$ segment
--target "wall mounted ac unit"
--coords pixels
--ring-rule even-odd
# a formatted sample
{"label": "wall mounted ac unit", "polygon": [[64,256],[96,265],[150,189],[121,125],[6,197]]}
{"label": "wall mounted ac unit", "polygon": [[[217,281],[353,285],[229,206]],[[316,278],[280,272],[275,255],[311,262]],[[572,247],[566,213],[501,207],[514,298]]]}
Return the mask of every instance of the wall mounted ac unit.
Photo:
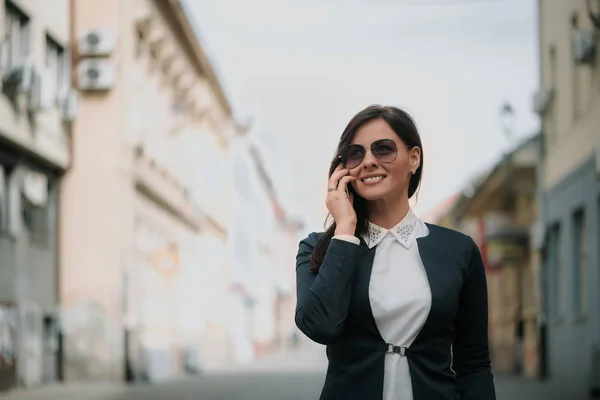
{"label": "wall mounted ac unit", "polygon": [[78,95],[76,89],[70,89],[68,92],[63,104],[62,112],[63,122],[72,122],[76,118],[78,106]]}
{"label": "wall mounted ac unit", "polygon": [[78,66],[78,85],[79,89],[87,91],[104,91],[109,90],[114,86],[116,78],[116,69],[115,65],[112,61],[104,59],[85,59],[80,62]]}
{"label": "wall mounted ac unit", "polygon": [[546,113],[552,102],[554,98],[554,92],[555,92],[553,88],[549,89],[540,88],[535,92],[533,99],[533,109],[538,115],[542,116]]}
{"label": "wall mounted ac unit", "polygon": [[30,92],[36,74],[35,69],[31,63],[26,62],[19,65],[14,66],[6,70],[2,77],[3,89],[5,92],[12,96],[21,93]]}
{"label": "wall mounted ac unit", "polygon": [[35,73],[32,82],[32,84],[27,96],[27,108],[28,112],[33,113],[49,109],[53,106],[56,98],[57,89],[55,76],[48,71],[43,71],[41,74]]}
{"label": "wall mounted ac unit", "polygon": [[94,56],[109,56],[114,50],[116,46],[116,37],[113,31],[105,29],[93,29],[85,32],[80,39],[78,45],[78,54],[83,57]]}
{"label": "wall mounted ac unit", "polygon": [[573,31],[572,38],[572,42],[573,56],[575,61],[580,64],[592,63],[596,57],[596,36],[595,31],[583,29],[577,29]]}

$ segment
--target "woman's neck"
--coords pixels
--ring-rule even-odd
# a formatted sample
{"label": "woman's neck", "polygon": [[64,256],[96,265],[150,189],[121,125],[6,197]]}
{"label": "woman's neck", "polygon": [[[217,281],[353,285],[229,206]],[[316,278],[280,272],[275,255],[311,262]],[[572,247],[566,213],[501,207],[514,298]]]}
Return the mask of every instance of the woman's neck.
{"label": "woman's neck", "polygon": [[407,197],[403,197],[402,199],[396,199],[392,200],[385,199],[373,200],[368,203],[368,211],[369,221],[385,229],[391,229],[404,219],[410,210],[409,202]]}

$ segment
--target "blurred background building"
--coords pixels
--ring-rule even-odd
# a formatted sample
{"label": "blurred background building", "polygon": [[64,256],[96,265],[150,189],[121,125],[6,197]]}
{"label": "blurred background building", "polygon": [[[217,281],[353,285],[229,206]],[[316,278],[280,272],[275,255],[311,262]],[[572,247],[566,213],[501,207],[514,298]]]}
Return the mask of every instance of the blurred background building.
{"label": "blurred background building", "polygon": [[479,175],[457,195],[442,203],[428,215],[428,220],[471,234],[480,247],[485,262],[489,288],[490,326],[490,343],[494,368],[500,374],[517,374],[556,381],[585,398],[600,391],[600,132],[600,75],[597,46],[600,29],[600,3],[592,1],[540,0],[539,5],[540,72],[541,82],[531,104],[541,120],[542,132],[515,146],[491,170]]}
{"label": "blurred background building", "polygon": [[73,163],[62,183],[60,240],[62,328],[64,335],[64,379],[131,379],[140,376],[153,380],[169,379],[180,374],[184,368],[183,360],[201,351],[203,343],[214,363],[225,363],[228,359],[225,321],[228,260],[226,251],[227,223],[226,159],[232,119],[231,108],[179,2],[111,1],[91,4],[81,0],[71,2],[74,83],[79,95],[77,115],[72,127]]}
{"label": "blurred background building", "polygon": [[594,389],[596,396],[600,396],[600,127],[600,68],[598,64],[598,36],[600,32],[600,3],[596,1],[568,1],[546,0],[540,2],[540,45],[541,81],[536,106],[540,112],[545,136],[540,178],[542,221],[545,234],[542,250],[544,265],[543,284],[548,358],[544,370],[551,379],[561,379],[569,386]]}
{"label": "blurred background building", "polygon": [[[311,218],[325,210],[300,215],[292,206],[291,189],[309,183],[286,171],[291,145],[283,152],[274,138],[288,134],[277,131],[269,137],[259,125],[240,122],[189,13],[180,0],[0,0],[0,74],[2,90],[0,97],[0,391],[61,381],[159,381],[247,362],[299,343],[294,321],[295,291],[294,259],[300,239],[317,228]],[[516,131],[514,106],[507,102],[500,108],[501,127],[480,126],[482,133],[504,131],[509,145],[497,162],[476,172],[468,184],[422,217],[428,221],[471,234],[482,251],[488,280],[490,345],[495,373],[558,382],[583,397],[600,390],[600,79],[597,48],[600,29],[600,0],[538,0],[540,86],[531,103],[540,120],[540,128],[524,135]],[[312,154],[303,153],[298,165],[312,163]]]}
{"label": "blurred background building", "polygon": [[232,280],[234,291],[230,316],[232,323],[232,333],[236,335],[235,342],[238,347],[239,360],[248,360],[255,356],[290,344],[295,327],[294,319],[295,297],[295,267],[290,261],[295,257],[302,227],[302,223],[283,208],[259,146],[251,127],[244,126],[239,129],[231,150],[231,174],[232,190],[231,203],[230,244],[233,257]]}
{"label": "blurred background building", "polygon": [[[251,162],[241,166],[248,169],[251,193],[231,183],[232,140],[240,140],[230,103],[180,1],[109,1],[61,0],[41,3],[27,0],[3,2],[2,93],[0,100],[0,274],[0,341],[2,345],[1,390],[20,385],[29,387],[57,380],[162,380],[248,360],[277,346],[279,337],[289,337],[293,328],[293,265],[283,260],[294,258],[298,225],[287,216],[254,148],[245,152]],[[230,245],[236,232],[254,252],[254,258],[230,260]],[[247,196],[250,207],[243,208],[254,224],[240,230],[245,218],[230,209],[231,195]],[[250,288],[253,296],[243,301],[256,307],[235,312],[241,287]],[[238,328],[234,315],[256,321],[251,328]]]}
{"label": "blurred background building", "polygon": [[66,56],[65,46],[70,40],[70,19],[68,0],[54,2],[14,1],[3,1],[0,7],[3,37],[0,64],[2,83],[0,98],[0,356],[0,391],[16,385],[30,386],[56,380],[61,374],[59,343],[59,246],[57,233],[60,217],[61,178],[72,163],[70,124],[74,116],[70,108],[72,99],[68,71],[63,61]]}

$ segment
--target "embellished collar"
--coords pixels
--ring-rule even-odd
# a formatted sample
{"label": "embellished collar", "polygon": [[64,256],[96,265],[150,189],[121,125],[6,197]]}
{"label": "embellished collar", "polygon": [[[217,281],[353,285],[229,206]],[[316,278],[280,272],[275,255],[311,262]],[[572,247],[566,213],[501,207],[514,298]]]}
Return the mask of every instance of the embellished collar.
{"label": "embellished collar", "polygon": [[369,221],[368,231],[364,238],[369,248],[372,248],[381,242],[388,233],[395,237],[405,248],[410,248],[414,241],[417,235],[417,224],[419,221],[418,217],[413,212],[411,208],[402,221],[392,228],[388,230],[370,222]]}

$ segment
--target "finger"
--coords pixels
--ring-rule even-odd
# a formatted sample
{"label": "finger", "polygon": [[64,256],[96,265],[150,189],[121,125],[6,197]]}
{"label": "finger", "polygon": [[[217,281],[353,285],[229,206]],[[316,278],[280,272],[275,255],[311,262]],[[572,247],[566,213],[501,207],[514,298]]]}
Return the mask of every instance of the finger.
{"label": "finger", "polygon": [[338,171],[334,172],[331,176],[328,181],[328,187],[332,187],[336,188],[338,185],[339,180],[343,177],[349,174],[349,172],[347,169],[343,168]]}
{"label": "finger", "polygon": [[356,179],[355,177],[348,175],[347,175],[343,177],[339,180],[338,189],[338,191],[341,191],[346,192],[348,183],[351,182]]}

